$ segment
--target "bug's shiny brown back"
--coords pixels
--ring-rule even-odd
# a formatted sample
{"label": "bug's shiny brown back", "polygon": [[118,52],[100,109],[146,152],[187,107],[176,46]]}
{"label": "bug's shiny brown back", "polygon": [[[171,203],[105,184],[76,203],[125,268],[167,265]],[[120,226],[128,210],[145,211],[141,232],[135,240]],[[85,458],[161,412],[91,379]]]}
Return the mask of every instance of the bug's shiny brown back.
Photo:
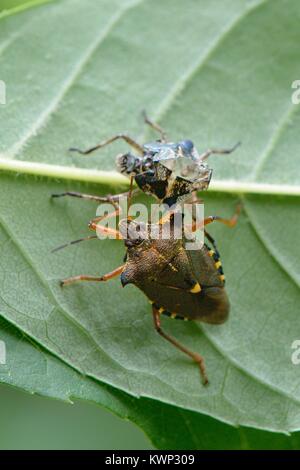
{"label": "bug's shiny brown back", "polygon": [[212,251],[205,245],[199,250],[187,251],[183,240],[174,240],[157,240],[145,241],[139,246],[128,250],[128,259],[122,275],[123,284],[132,283],[142,290],[151,302],[163,313],[192,320],[200,320],[204,322],[218,324],[224,322],[228,316],[229,310],[229,303],[220,272],[212,255]]}

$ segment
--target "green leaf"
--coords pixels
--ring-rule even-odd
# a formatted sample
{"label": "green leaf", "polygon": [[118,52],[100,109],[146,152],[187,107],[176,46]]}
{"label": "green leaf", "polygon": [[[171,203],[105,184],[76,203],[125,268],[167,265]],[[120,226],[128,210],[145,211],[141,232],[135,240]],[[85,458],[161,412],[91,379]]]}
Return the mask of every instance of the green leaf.
{"label": "green leaf", "polygon": [[300,440],[300,433],[295,433],[290,437],[283,435],[241,427],[235,428],[198,413],[187,411],[149,399],[143,398],[138,399],[107,385],[98,383],[79,374],[20,333],[3,319],[0,323],[1,338],[5,341],[9,352],[7,366],[0,368],[0,381],[23,389],[30,393],[40,394],[72,403],[75,399],[86,400],[99,404],[112,411],[120,417],[134,422],[144,430],[157,448],[164,449],[293,449],[299,448]]}
{"label": "green leaf", "polygon": [[[0,108],[1,142],[1,165],[7,170],[76,179],[71,165],[82,168],[82,181],[103,181],[94,170],[114,170],[113,158],[124,146],[116,144],[97,156],[84,159],[67,152],[69,145],[85,147],[124,129],[134,135],[141,135],[143,128],[137,114],[143,107],[165,127],[174,139],[192,138],[200,150],[210,146],[229,146],[239,140],[243,141],[242,149],[229,157],[211,159],[217,184],[211,188],[222,191],[205,195],[207,213],[227,216],[233,213],[237,198],[224,192],[241,192],[245,209],[237,228],[231,232],[225,227],[212,227],[222,254],[232,307],[230,320],[222,326],[205,326],[165,321],[164,327],[189,347],[204,354],[211,383],[209,387],[201,387],[196,367],[156,336],[153,330],[147,300],[133,286],[122,290],[118,281],[99,286],[93,285],[75,286],[61,290],[58,279],[79,273],[102,274],[121,264],[124,250],[118,241],[91,242],[55,255],[49,253],[53,247],[85,234],[87,222],[95,213],[95,206],[82,201],[50,201],[49,194],[69,189],[105,194],[112,188],[5,174],[1,175],[0,220],[1,269],[0,274],[0,307],[3,317],[66,364],[88,376],[147,401],[166,410],[168,403],[182,409],[203,413],[229,423],[283,432],[297,430],[300,426],[300,395],[298,367],[291,362],[292,342],[300,337],[298,313],[299,295],[299,255],[297,251],[298,199],[290,194],[299,194],[299,164],[296,158],[299,106],[293,105],[291,83],[299,77],[298,46],[300,13],[296,0],[251,1],[235,0],[225,2],[179,1],[90,1],[88,9],[83,2],[61,0],[0,19],[0,69],[7,86],[7,105]],[[107,173],[107,181],[117,192],[123,180],[112,173]],[[93,169],[88,179],[84,177],[86,169]]]}

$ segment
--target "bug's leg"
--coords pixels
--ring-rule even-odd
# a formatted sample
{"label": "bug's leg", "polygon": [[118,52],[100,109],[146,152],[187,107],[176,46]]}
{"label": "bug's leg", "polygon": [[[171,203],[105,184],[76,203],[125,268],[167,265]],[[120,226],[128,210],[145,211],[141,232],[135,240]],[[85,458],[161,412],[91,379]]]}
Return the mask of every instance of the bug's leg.
{"label": "bug's leg", "polygon": [[129,191],[122,193],[113,195],[101,196],[91,195],[73,191],[69,191],[61,193],[53,194],[50,196],[53,198],[66,197],[66,196],[70,197],[81,198],[87,200],[95,201],[100,202],[107,202],[113,204],[117,208],[117,204],[121,198],[126,198],[131,197],[139,191],[138,189],[132,189],[131,192]]}
{"label": "bug's leg", "polygon": [[208,158],[210,155],[215,154],[229,154],[236,150],[236,148],[240,146],[241,144],[241,142],[239,142],[232,147],[233,148],[227,149],[207,149],[204,153],[199,156],[200,160],[204,160]]}
{"label": "bug's leg", "polygon": [[[109,217],[103,216],[102,217],[98,217],[94,219],[91,220],[89,224],[89,228],[94,231],[99,232],[103,234],[109,235],[113,238],[119,240],[123,239],[122,235],[119,230],[114,229],[109,227],[102,226],[99,222]],[[109,216],[117,215],[116,214],[117,210],[116,212],[109,214]]]}
{"label": "bug's leg", "polygon": [[145,110],[143,110],[142,113],[143,118],[145,123],[155,130],[160,133],[161,137],[161,141],[164,143],[167,142],[167,135],[163,128],[161,126],[154,122],[149,119],[147,115]]}
{"label": "bug's leg", "polygon": [[121,207],[117,206],[117,207],[115,210],[115,211],[105,214],[101,216],[96,217],[90,220],[88,227],[92,230],[96,230],[99,223],[100,222],[104,220],[106,220],[110,218],[117,217],[122,213]]}
{"label": "bug's leg", "polygon": [[98,231],[102,233],[103,234],[109,235],[113,238],[118,240],[123,239],[123,238],[119,230],[104,226],[100,224],[101,221],[106,220],[113,217],[118,217],[122,212],[121,206],[117,206],[116,210],[112,212],[96,217],[91,220],[90,221],[88,225],[89,229],[98,232]]}
{"label": "bug's leg", "polygon": [[184,353],[190,357],[198,364],[203,381],[204,385],[208,384],[208,380],[207,376],[203,357],[197,353],[192,352],[180,343],[174,338],[166,333],[161,329],[160,316],[159,312],[153,305],[152,307],[154,326],[157,332],[164,338]]}
{"label": "bug's leg", "polygon": [[193,191],[191,197],[191,202],[192,204],[199,203],[203,204],[203,199],[199,198],[197,194],[197,191]]}
{"label": "bug's leg", "polygon": [[97,144],[96,145],[85,150],[82,150],[78,148],[71,148],[68,150],[72,151],[77,152],[83,155],[87,155],[93,152],[110,144],[115,141],[120,139],[124,140],[127,144],[136,150],[139,154],[143,155],[144,151],[143,152],[143,147],[133,139],[127,135],[125,134],[117,134],[108,139]]}
{"label": "bug's leg", "polygon": [[215,221],[221,222],[229,227],[234,227],[236,224],[238,220],[239,215],[241,211],[241,205],[238,205],[234,214],[230,219],[225,218],[218,216],[210,216],[204,219],[204,225],[207,225]]}
{"label": "bug's leg", "polygon": [[209,240],[213,247],[214,248],[209,251],[209,256],[211,256],[214,260],[216,269],[218,270],[220,277],[221,281],[225,284],[225,276],[222,265],[220,252],[219,252],[215,241],[213,237],[205,230],[204,229],[204,233],[205,237]]}
{"label": "bug's leg", "polygon": [[174,217],[176,213],[175,210],[171,210],[168,212],[159,219],[158,223],[159,225],[163,225],[168,222],[171,223],[174,221]]}
{"label": "bug's leg", "polygon": [[107,201],[107,197],[102,197],[94,195],[91,195],[73,191],[68,191],[61,193],[57,193],[51,194],[51,197],[54,198],[64,197],[66,196],[79,198],[101,202],[105,202]]}
{"label": "bug's leg", "polygon": [[199,203],[203,204],[203,199],[197,197],[197,191],[193,191],[190,198],[190,202],[189,200],[186,202],[190,203],[188,206],[188,208],[191,213],[193,221],[192,224],[192,231],[198,230],[197,229],[197,220],[194,208],[198,202]]}
{"label": "bug's leg", "polygon": [[205,236],[209,241],[212,245],[214,249],[216,254],[219,256],[220,256],[215,240],[206,230],[204,230],[204,234]]}
{"label": "bug's leg", "polygon": [[96,225],[100,222],[107,219],[114,217],[116,217],[120,214],[120,210],[118,208],[117,210],[111,213],[91,219],[88,225],[88,227],[92,230],[96,229]]}
{"label": "bug's leg", "polygon": [[[94,231],[99,231],[106,234],[111,236],[117,239],[121,239],[122,237],[119,231],[106,227],[102,226],[98,223],[102,221],[102,220],[116,216],[116,217],[121,213],[121,209],[117,208],[114,212],[97,217],[93,219],[89,222],[89,228]],[[74,245],[86,240],[97,239],[98,237],[97,235],[89,236],[71,241],[57,247],[52,250],[52,254],[68,246]]]}
{"label": "bug's leg", "polygon": [[93,236],[89,236],[74,240],[71,241],[57,247],[52,250],[51,253],[54,253],[63,249],[69,246],[93,239],[97,239],[97,236],[95,235],[91,235]]}
{"label": "bug's leg", "polygon": [[239,215],[241,211],[242,206],[240,203],[237,207],[235,212],[233,216],[229,219],[218,216],[209,216],[205,218],[200,222],[196,224],[195,221],[191,226],[187,226],[192,232],[209,224],[216,221],[220,222],[228,226],[229,227],[234,227],[236,224],[238,220]]}
{"label": "bug's leg", "polygon": [[124,268],[124,264],[111,272],[104,275],[100,277],[87,275],[80,275],[68,278],[61,281],[60,282],[60,283],[62,287],[68,285],[75,283],[75,282],[86,281],[102,282],[107,281],[116,277],[121,274]]}
{"label": "bug's leg", "polygon": [[131,203],[132,199],[133,189],[134,176],[132,174],[130,177],[130,188],[128,194],[128,200],[127,215],[127,219],[128,217],[129,210]]}

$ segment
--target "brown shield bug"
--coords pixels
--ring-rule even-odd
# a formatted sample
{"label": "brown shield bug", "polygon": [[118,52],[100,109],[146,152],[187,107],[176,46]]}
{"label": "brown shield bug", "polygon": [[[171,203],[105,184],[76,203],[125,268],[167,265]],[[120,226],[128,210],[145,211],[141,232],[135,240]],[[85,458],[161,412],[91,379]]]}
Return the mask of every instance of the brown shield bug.
{"label": "brown shield bug", "polygon": [[[225,288],[225,279],[219,254],[211,236],[206,232],[206,236],[212,244],[213,248],[209,247],[206,243],[198,250],[187,250],[185,234],[182,238],[173,237],[173,229],[169,240],[157,237],[151,238],[153,231],[153,225],[138,222],[128,217],[119,221],[119,230],[115,230],[115,239],[123,239],[126,250],[126,255],[123,264],[109,273],[100,276],[80,275],[61,280],[62,287],[80,281],[89,281],[104,282],[119,276],[124,287],[128,284],[132,284],[139,288],[147,297],[152,305],[152,312],[155,329],[161,336],[190,357],[198,364],[204,385],[208,383],[203,357],[187,348],[161,328],[161,314],[166,315],[174,319],[189,320],[197,320],[213,324],[221,324],[227,319],[229,312],[229,303]],[[219,221],[229,226],[235,226],[239,210],[230,220],[215,216],[206,217],[202,222],[202,227],[215,221]],[[90,229],[107,231],[107,227],[100,225],[105,216],[89,223]],[[174,223],[174,213],[170,213],[169,219],[172,230]],[[154,227],[159,231],[166,222],[161,222]],[[189,231],[198,229],[192,224]]]}

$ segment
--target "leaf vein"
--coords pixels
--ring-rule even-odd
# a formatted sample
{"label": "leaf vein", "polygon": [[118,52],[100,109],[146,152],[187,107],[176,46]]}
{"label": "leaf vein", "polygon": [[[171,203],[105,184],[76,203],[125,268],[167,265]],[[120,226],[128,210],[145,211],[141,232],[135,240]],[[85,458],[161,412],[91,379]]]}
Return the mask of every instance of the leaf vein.
{"label": "leaf vein", "polygon": [[43,112],[38,117],[28,130],[24,134],[19,141],[16,142],[7,152],[10,158],[15,158],[32,137],[36,136],[41,128],[43,128],[49,119],[57,109],[62,100],[84,68],[101,44],[106,38],[114,27],[129,10],[134,7],[143,2],[145,0],[136,0],[121,8],[115,13],[99,36],[97,35],[94,41],[92,41],[84,53],[76,63],[71,72],[62,85],[52,100]]}
{"label": "leaf vein", "polygon": [[233,30],[240,23],[252,12],[268,2],[268,0],[262,0],[261,2],[257,3],[250,7],[248,6],[243,13],[236,16],[233,19],[222,31],[218,37],[204,53],[200,60],[193,64],[187,71],[187,72],[180,77],[162,102],[155,116],[155,121],[159,122],[167,114],[176,98],[185,90],[194,77],[207,63],[219,46],[224,40]]}

